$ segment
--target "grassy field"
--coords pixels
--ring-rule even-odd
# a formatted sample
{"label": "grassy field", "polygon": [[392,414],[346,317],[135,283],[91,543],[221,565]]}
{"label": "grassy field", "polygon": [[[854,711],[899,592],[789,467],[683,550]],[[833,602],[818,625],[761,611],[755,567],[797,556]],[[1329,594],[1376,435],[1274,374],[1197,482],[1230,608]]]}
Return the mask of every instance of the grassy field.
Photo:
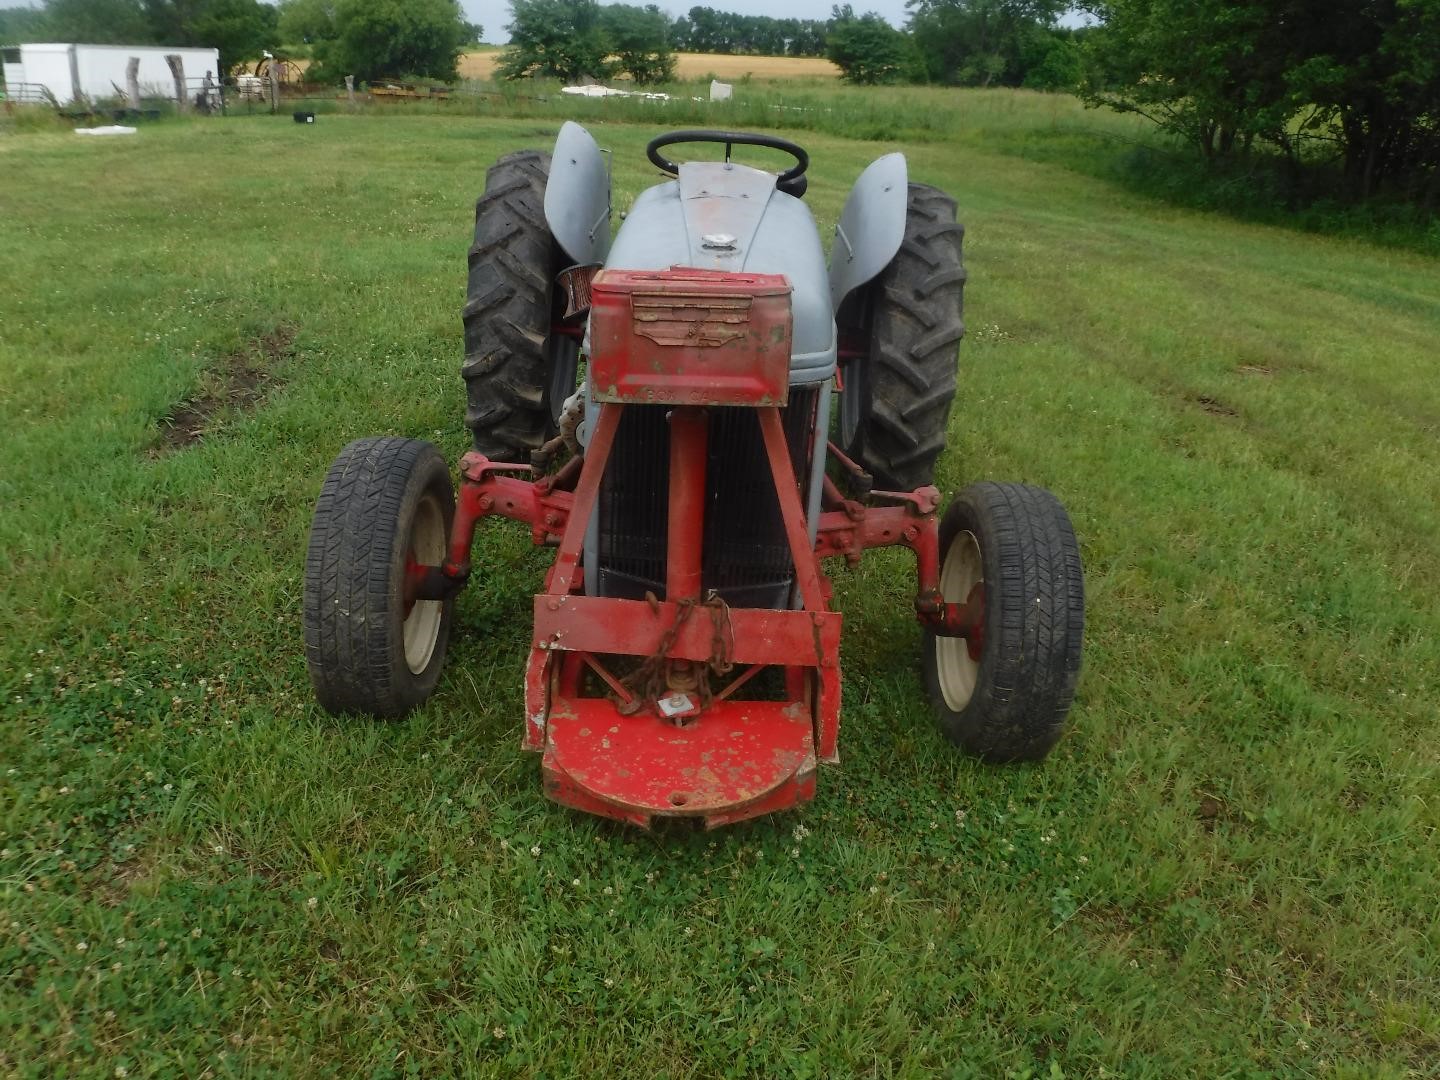
{"label": "grassy field", "polygon": [[[1440,905],[1437,878],[1440,531],[1440,272],[1420,256],[1175,210],[1057,166],[997,152],[1002,99],[1018,128],[1052,128],[1033,98],[959,97],[990,119],[906,148],[914,177],[952,190],[968,225],[968,334],[943,486],[996,477],[1048,485],[1070,506],[1086,555],[1089,608],[1086,666],[1070,734],[1042,766],[990,769],[954,754],[931,723],[919,683],[912,571],[898,554],[835,576],[847,628],[842,758],[807,809],[709,835],[674,828],[651,836],[562,811],[542,799],[536,761],[518,749],[527,604],[545,562],[516,527],[486,531],[447,677],[430,706],[397,724],[331,720],[311,705],[300,643],[301,564],[311,506],[329,460],[349,438],[392,431],[462,451],[459,318],[471,204],[495,155],[552,139],[553,117],[323,116],[313,128],[270,117],[151,125],[129,140],[0,132],[0,235],[6,251],[0,322],[0,1073],[19,1075],[921,1076],[1429,1076],[1440,1056]],[[862,164],[894,146],[813,134],[811,202],[826,237]],[[618,210],[654,179],[641,150],[658,126],[595,125],[613,150]]]}

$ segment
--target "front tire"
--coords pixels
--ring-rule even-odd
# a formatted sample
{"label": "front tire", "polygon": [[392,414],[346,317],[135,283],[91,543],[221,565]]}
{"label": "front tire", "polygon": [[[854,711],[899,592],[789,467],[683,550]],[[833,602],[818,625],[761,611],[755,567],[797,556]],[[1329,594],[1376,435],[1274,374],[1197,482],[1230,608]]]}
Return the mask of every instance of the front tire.
{"label": "front tire", "polygon": [[963,604],[975,584],[982,584],[985,605],[981,646],[975,658],[967,640],[925,633],[922,653],[926,687],[943,733],[954,743],[986,761],[1000,763],[1044,758],[1060,736],[1073,698],[1081,664],[1084,615],[1083,574],[1078,546],[1069,518],[1060,502],[1049,491],[1020,484],[978,483],[957,495],[940,523],[941,590],[947,602]]}
{"label": "front tire", "polygon": [[315,510],[306,561],[304,589],[305,652],[311,681],[320,704],[330,713],[360,712],[381,718],[398,718],[425,701],[434,690],[444,664],[455,601],[417,600],[407,605],[404,594],[407,562],[436,566],[444,560],[456,504],[448,467],[435,446],[422,441],[388,437],[357,440],[344,448],[327,474]]}

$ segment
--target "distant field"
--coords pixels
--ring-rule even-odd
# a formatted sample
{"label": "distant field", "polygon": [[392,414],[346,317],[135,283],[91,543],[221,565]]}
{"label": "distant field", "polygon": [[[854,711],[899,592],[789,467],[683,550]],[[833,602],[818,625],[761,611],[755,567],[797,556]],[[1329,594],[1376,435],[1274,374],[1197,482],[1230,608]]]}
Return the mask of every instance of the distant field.
{"label": "distant field", "polygon": [[[1405,251],[1181,210],[1032,155],[1099,130],[1104,149],[1132,146],[1133,121],[1085,112],[1062,95],[827,86],[747,89],[734,103],[534,100],[392,106],[295,125],[288,115],[157,122],[124,139],[79,139],[49,117],[0,125],[0,248],[0,738],[0,1077],[866,1077],[1405,1080],[1436,1076],[1440,1052],[1440,710],[1440,263]],[[484,528],[445,678],[427,706],[396,724],[327,717],[314,705],[302,660],[301,574],[311,509],[329,461],[350,438],[391,433],[432,440],[453,460],[464,448],[460,317],[475,195],[497,155],[550,144],[564,115],[580,116],[612,151],[617,212],[657,179],[644,145],[665,128],[779,123],[812,153],[809,204],[827,241],[853,179],[878,154],[903,149],[914,179],[950,190],[967,225],[967,331],[941,489],[989,477],[1051,486],[1071,509],[1087,566],[1086,661],[1070,731],[1043,765],[993,769],[954,753],[922,698],[911,559],[895,551],[831,572],[845,621],[841,766],[823,770],[813,805],[708,835],[679,827],[650,836],[546,803],[536,760],[518,748],[530,602],[548,559],[519,527]]]}
{"label": "distant field", "polygon": [[[755,79],[838,78],[840,71],[832,62],[822,58],[784,57],[691,53],[678,53],[676,76],[682,80],[701,79],[712,75],[721,80],[737,80],[749,75]],[[460,73],[463,78],[485,80],[492,78],[500,50],[470,52],[461,57]]]}

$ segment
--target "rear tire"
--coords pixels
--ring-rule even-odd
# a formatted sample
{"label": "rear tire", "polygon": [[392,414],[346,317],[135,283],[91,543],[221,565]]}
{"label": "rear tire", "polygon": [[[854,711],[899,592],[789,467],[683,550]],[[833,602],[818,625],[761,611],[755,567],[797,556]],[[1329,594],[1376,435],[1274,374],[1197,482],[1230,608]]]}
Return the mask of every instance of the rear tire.
{"label": "rear tire", "polygon": [[1083,574],[1078,546],[1069,518],[1060,502],[1046,490],[1019,484],[978,483],[960,493],[947,510],[940,524],[941,588],[947,602],[962,603],[975,582],[983,582],[985,602],[982,645],[978,660],[970,659],[967,640],[924,633],[922,661],[927,689],[943,733],[954,743],[985,760],[996,763],[1042,759],[1060,737],[1073,697],[1081,663],[1084,616]]}
{"label": "rear tire", "polygon": [[428,442],[390,437],[358,440],[342,450],[327,474],[315,510],[306,561],[304,589],[305,652],[311,680],[319,702],[329,713],[359,712],[382,718],[400,717],[426,700],[433,691],[443,669],[455,601],[417,600],[407,609],[403,595],[407,557],[423,565],[438,565],[445,557],[455,504],[449,469],[437,449]]}
{"label": "rear tire", "polygon": [[963,227],[956,222],[956,202],[944,192],[925,184],[909,184],[904,239],[895,257],[882,273],[861,291],[846,322],[858,323],[868,339],[868,354],[845,363],[840,408],[841,445],[873,475],[876,488],[907,491],[934,483],[936,463],[945,446],[949,415],[957,387],[957,347],[963,335]]}
{"label": "rear tire", "polygon": [[467,298],[464,310],[465,358],[461,371],[467,386],[466,422],[478,451],[495,460],[524,461],[553,433],[563,399],[574,391],[578,344],[575,338],[550,333],[558,317],[555,278],[566,262],[545,221],[544,200],[551,155],[530,149],[501,157],[489,170],[484,193],[477,202],[474,241],[469,253]]}

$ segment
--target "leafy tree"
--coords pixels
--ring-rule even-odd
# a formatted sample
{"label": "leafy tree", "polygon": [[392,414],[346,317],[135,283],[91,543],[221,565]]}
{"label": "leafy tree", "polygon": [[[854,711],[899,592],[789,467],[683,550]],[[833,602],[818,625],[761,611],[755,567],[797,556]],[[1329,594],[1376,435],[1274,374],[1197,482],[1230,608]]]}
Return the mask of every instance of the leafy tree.
{"label": "leafy tree", "polygon": [[878,84],[898,81],[911,64],[913,50],[907,35],[893,27],[878,13],[870,12],[856,18],[851,5],[834,6],[831,28],[827,41],[826,56],[839,67],[847,81],[859,84]]}
{"label": "leafy tree", "polygon": [[48,0],[45,11],[48,32],[55,40],[95,44],[149,44],[158,43],[140,0]]}
{"label": "leafy tree", "polygon": [[615,58],[615,68],[631,75],[635,82],[644,85],[673,79],[676,61],[669,41],[670,20],[658,7],[652,4],[643,8],[624,4],[612,4],[602,8],[602,26],[609,49]]}
{"label": "leafy tree", "polygon": [[700,52],[803,56],[821,56],[825,53],[828,22],[819,20],[746,15],[696,5],[672,23],[670,38],[674,48]]}
{"label": "leafy tree", "polygon": [[7,44],[52,40],[54,36],[50,29],[50,22],[46,11],[28,7],[15,7],[11,8],[0,8],[0,43]]}
{"label": "leafy tree", "polygon": [[291,0],[280,12],[281,37],[310,45],[314,62],[310,75],[321,80],[333,80],[349,74],[363,81],[410,75],[452,81],[458,77],[458,57],[466,46],[473,43],[479,29],[463,19],[458,0]]}
{"label": "leafy tree", "polygon": [[279,31],[282,41],[290,45],[301,44],[312,46],[335,39],[335,0],[282,0],[279,9]]}
{"label": "leafy tree", "polygon": [[1026,73],[1023,59],[1028,43],[1054,25],[1060,14],[1069,6],[1064,0],[908,0],[912,11],[910,27],[929,79],[950,84],[988,86],[994,84],[1017,86],[1023,82]]}
{"label": "leafy tree", "polygon": [[1336,159],[1354,195],[1367,196],[1387,185],[1432,202],[1440,188],[1440,3],[1435,0],[1333,0],[1320,18],[1304,0],[1112,0],[1094,7],[1104,23],[1087,41],[1088,69],[1084,89],[1087,101],[1143,115],[1193,144],[1208,159],[1221,159],[1247,151],[1258,143],[1274,148],[1290,163],[1293,176],[1306,164]]}
{"label": "leafy tree", "polygon": [[152,39],[162,44],[188,46],[213,47],[219,50],[222,70],[229,70],[241,61],[258,58],[267,50],[273,50],[279,44],[278,11],[272,5],[253,0],[142,0]]}
{"label": "leafy tree", "polygon": [[1056,27],[1027,35],[1021,40],[1020,61],[1024,73],[1022,84],[1026,88],[1051,91],[1074,91],[1082,81],[1083,57],[1080,41],[1086,31],[1075,31]]}
{"label": "leafy tree", "polygon": [[367,81],[382,77],[411,74],[450,81],[458,79],[458,59],[465,46],[473,41],[469,24],[463,19],[458,0],[338,0],[335,15],[336,41],[326,60],[328,66]]}
{"label": "leafy tree", "polygon": [[511,42],[499,58],[497,70],[508,80],[535,74],[570,81],[586,76],[603,79],[612,72],[609,60],[610,46],[603,27],[600,5],[593,0],[511,0],[512,21],[507,27]]}
{"label": "leafy tree", "polygon": [[1088,102],[1143,115],[1195,145],[1205,157],[1228,155],[1236,145],[1248,145],[1258,134],[1283,128],[1288,121],[1282,55],[1266,45],[1266,39],[1275,37],[1266,3],[1232,3],[1228,0],[1121,0],[1096,9],[1104,21],[1088,49],[1092,64],[1081,92]]}

